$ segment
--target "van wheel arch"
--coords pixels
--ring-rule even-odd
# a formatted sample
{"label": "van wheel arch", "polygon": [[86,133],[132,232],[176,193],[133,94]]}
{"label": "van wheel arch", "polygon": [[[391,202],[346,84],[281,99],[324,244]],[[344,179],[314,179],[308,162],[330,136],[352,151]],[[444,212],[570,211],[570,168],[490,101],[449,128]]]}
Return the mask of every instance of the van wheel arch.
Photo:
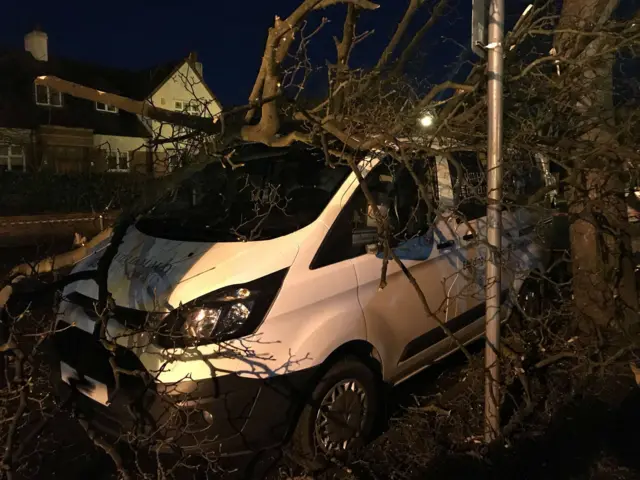
{"label": "van wheel arch", "polygon": [[[377,349],[371,344],[364,340],[353,340],[343,344],[334,350],[316,369],[312,376],[305,383],[303,389],[303,398],[307,398],[328,371],[337,363],[344,359],[349,358],[359,361],[373,372],[381,387],[387,386],[383,380],[383,367]],[[299,413],[299,411],[295,415],[296,419]],[[303,405],[300,405],[301,412]]]}
{"label": "van wheel arch", "polygon": [[383,378],[383,367],[380,356],[376,348],[370,343],[365,340],[354,340],[343,344],[332,352],[324,361],[321,369],[324,374],[333,364],[347,356],[355,357],[362,362],[368,367],[378,376],[380,380]]}
{"label": "van wheel arch", "polygon": [[353,340],[341,345],[326,357],[325,360],[316,367],[314,373],[305,381],[302,391],[305,396],[314,390],[316,385],[331,368],[335,364],[346,358],[357,360],[367,367],[373,372],[381,386],[384,385],[383,378],[383,368],[379,354],[376,348],[371,344],[365,340]]}

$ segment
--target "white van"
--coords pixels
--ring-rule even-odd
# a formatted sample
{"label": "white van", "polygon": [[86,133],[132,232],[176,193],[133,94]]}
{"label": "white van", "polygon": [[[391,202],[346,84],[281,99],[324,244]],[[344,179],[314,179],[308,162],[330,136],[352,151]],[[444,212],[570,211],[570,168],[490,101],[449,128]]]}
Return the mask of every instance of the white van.
{"label": "white van", "polygon": [[[393,247],[421,288],[435,317],[430,317],[402,270],[392,260],[388,264],[386,288],[380,288],[383,254],[377,246],[377,229],[367,214],[367,203],[354,173],[347,166],[327,165],[323,153],[298,144],[282,150],[247,144],[236,155],[233,169],[218,162],[209,164],[130,227],[109,270],[108,285],[115,303],[105,333],[119,346],[108,351],[100,344],[94,303],[98,293],[94,281],[77,282],[64,289],[54,347],[54,380],[62,396],[76,388],[75,405],[99,431],[130,440],[154,439],[157,448],[232,455],[273,446],[292,439],[296,451],[312,461],[347,450],[369,436],[382,403],[381,387],[400,383],[457,348],[437,323],[444,322],[464,344],[483,334],[485,208],[473,199],[485,196],[484,167],[474,153],[453,154],[453,163],[441,156],[412,161],[413,172],[426,181],[436,209],[429,213],[419,197],[411,172],[390,160],[368,159],[359,166],[370,189],[396,229]],[[524,209],[505,212],[503,292],[518,292],[527,275],[545,264],[545,254],[534,238],[535,214]],[[521,167],[514,181],[535,192],[543,180],[536,169]],[[106,243],[76,265],[74,272],[95,269]],[[450,211],[454,203],[466,220]],[[463,173],[467,182],[457,182]]]}

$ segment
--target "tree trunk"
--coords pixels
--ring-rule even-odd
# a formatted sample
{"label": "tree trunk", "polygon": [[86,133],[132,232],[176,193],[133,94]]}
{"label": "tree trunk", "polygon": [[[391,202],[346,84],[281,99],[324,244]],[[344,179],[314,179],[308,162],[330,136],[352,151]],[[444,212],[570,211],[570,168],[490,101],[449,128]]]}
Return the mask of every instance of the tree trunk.
{"label": "tree trunk", "polygon": [[572,256],[574,302],[580,325],[604,327],[615,321],[633,322],[637,314],[638,302],[624,195],[625,185],[624,160],[608,154],[617,141],[615,134],[612,79],[615,57],[604,53],[608,45],[606,36],[579,36],[566,30],[572,29],[586,31],[597,29],[609,19],[617,5],[617,0],[564,0],[555,43],[558,56],[580,60],[577,67],[567,67],[565,84],[578,78],[579,100],[569,107],[582,121],[594,125],[581,137],[587,143],[598,147],[595,152],[574,152],[573,166],[574,172],[569,201],[569,211],[573,219],[570,229]]}

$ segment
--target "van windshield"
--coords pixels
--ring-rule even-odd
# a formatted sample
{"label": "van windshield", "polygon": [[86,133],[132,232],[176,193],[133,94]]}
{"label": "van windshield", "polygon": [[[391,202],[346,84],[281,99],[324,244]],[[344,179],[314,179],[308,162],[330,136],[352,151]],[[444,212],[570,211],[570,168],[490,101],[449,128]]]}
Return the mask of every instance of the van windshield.
{"label": "van windshield", "polygon": [[263,240],[285,235],[307,226],[317,218],[350,173],[349,166],[328,166],[322,152],[305,146],[295,146],[284,149],[266,148],[246,149],[232,157],[233,167],[216,161],[206,166],[166,194],[152,209],[137,222],[136,227],[144,233],[156,237],[186,241],[238,241]]}

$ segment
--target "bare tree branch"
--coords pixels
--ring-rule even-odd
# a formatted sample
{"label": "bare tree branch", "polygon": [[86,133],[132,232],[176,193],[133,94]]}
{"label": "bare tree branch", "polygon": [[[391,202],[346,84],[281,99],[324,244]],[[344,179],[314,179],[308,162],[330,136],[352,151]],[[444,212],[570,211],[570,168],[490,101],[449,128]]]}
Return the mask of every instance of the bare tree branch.
{"label": "bare tree branch", "polygon": [[425,2],[425,0],[411,0],[394,34],[381,55],[376,66],[377,69],[381,69],[387,64],[401,40],[404,36],[415,14],[418,10]]}
{"label": "bare tree branch", "polygon": [[425,34],[429,31],[436,22],[442,15],[449,1],[450,0],[440,0],[434,8],[429,18],[412,39],[405,49],[404,49],[396,63],[395,68],[396,73],[402,72],[408,61],[415,52]]}

